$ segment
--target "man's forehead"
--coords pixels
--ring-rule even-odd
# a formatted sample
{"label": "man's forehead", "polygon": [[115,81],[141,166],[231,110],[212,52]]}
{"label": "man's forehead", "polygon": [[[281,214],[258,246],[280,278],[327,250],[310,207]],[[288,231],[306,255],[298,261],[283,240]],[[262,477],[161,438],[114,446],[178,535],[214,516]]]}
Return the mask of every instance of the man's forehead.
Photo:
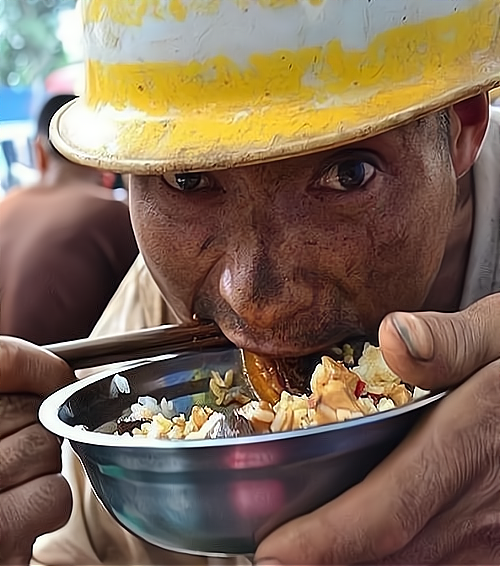
{"label": "man's forehead", "polygon": [[[428,133],[433,124],[437,124],[437,114],[432,114],[376,135],[366,137],[347,144],[340,145],[324,150],[309,153],[305,155],[274,160],[251,165],[236,167],[229,169],[235,172],[244,172],[257,167],[265,167],[276,170],[281,168],[288,169],[293,166],[313,162],[320,163],[324,160],[336,155],[346,154],[352,151],[360,149],[373,150],[379,152],[384,152],[387,159],[395,158],[402,149],[402,145],[407,139],[411,139],[413,145],[417,142],[419,134]],[[156,175],[135,175],[130,175],[139,181]],[[213,173],[228,171],[227,169],[215,169]],[[172,171],[169,173],[186,173],[186,171]],[[205,171],[188,171],[192,173]]]}

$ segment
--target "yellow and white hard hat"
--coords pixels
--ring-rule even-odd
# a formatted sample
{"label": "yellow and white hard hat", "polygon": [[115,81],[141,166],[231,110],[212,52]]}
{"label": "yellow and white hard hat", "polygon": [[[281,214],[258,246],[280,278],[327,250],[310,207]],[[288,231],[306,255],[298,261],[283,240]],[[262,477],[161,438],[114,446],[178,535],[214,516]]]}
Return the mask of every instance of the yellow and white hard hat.
{"label": "yellow and white hard hat", "polygon": [[55,147],[71,160],[116,171],[143,174],[223,168],[293,156],[333,147],[381,132],[500,84],[500,0],[81,0],[86,56],[85,94],[61,110],[53,121],[51,135]]}

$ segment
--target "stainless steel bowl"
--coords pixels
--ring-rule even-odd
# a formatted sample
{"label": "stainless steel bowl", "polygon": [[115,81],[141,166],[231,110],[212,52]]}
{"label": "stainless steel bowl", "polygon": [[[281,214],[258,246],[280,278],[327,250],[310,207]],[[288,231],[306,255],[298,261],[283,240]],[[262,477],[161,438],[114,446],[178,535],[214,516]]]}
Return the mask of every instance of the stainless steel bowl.
{"label": "stainless steel bowl", "polygon": [[252,554],[260,540],[283,523],[316,509],[356,484],[396,447],[416,422],[444,393],[430,395],[402,407],[356,420],[298,431],[232,439],[170,441],[132,438],[91,432],[74,425],[84,425],[92,430],[117,417],[140,396],[147,395],[174,400],[177,411],[188,414],[193,403],[205,403],[209,390],[207,377],[212,369],[223,372],[230,368],[240,371],[240,359],[237,349],[188,354],[125,366],[120,372],[130,383],[130,393],[119,395],[112,379],[116,372],[103,374],[75,383],[55,393],[44,402],[40,410],[40,420],[47,429],[57,435],[68,439],[83,464],[98,498],[122,526],[148,542],[166,549],[218,557],[236,554]]}

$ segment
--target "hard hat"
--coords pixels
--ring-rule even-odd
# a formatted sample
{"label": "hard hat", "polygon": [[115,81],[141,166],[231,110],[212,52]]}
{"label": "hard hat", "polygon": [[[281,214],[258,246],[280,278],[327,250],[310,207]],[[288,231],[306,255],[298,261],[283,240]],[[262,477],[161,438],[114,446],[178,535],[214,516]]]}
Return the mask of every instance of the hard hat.
{"label": "hard hat", "polygon": [[81,0],[86,51],[86,94],[60,111],[53,122],[51,135],[56,148],[73,161],[123,172],[154,174],[169,171],[209,170],[272,160],[327,149],[388,130],[500,84],[500,0]]}

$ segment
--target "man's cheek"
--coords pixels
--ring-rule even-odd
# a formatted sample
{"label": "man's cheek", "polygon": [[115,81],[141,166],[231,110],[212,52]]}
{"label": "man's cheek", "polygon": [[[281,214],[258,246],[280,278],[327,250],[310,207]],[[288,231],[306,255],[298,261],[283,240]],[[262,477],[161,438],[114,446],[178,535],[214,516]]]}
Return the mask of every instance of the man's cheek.
{"label": "man's cheek", "polygon": [[147,206],[143,203],[139,203],[132,210],[132,219],[136,235],[142,252],[149,255],[152,261],[156,263],[163,261],[165,255],[172,261],[197,255],[201,245],[202,235],[198,234],[198,227],[187,221],[183,221],[181,216],[162,213],[157,207]]}
{"label": "man's cheek", "polygon": [[185,284],[192,279],[196,278],[197,274],[203,267],[201,263],[196,261],[198,246],[191,238],[189,234],[184,235],[182,232],[168,230],[154,231],[152,227],[144,236],[142,240],[141,250],[144,254],[154,266],[156,271],[160,273],[162,277],[172,283],[176,282],[180,285]]}

